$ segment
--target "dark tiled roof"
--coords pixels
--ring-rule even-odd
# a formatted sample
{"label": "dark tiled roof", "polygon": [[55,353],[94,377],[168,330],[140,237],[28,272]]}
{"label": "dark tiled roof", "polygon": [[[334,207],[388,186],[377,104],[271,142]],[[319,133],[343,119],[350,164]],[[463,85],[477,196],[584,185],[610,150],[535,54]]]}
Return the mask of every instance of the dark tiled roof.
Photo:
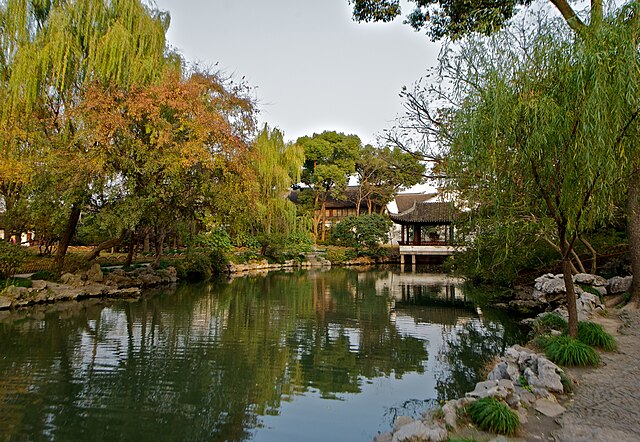
{"label": "dark tiled roof", "polygon": [[390,217],[394,222],[403,224],[410,223],[441,224],[450,224],[459,216],[450,202],[415,202],[410,208],[397,214],[391,214]]}
{"label": "dark tiled roof", "polygon": [[398,213],[401,213],[411,208],[414,202],[423,202],[431,200],[437,196],[437,193],[407,193],[405,194],[397,194],[395,198],[396,204],[398,209]]}
{"label": "dark tiled roof", "polygon": [[[347,208],[356,208],[357,195],[359,186],[348,186],[345,190],[344,196],[340,199],[336,199],[330,193],[325,204],[326,209]],[[292,190],[289,194],[287,198],[296,204],[298,203],[300,192],[304,190]],[[365,199],[363,199],[360,205],[362,209],[367,207],[367,203]],[[375,206],[379,207],[378,203],[374,202]]]}

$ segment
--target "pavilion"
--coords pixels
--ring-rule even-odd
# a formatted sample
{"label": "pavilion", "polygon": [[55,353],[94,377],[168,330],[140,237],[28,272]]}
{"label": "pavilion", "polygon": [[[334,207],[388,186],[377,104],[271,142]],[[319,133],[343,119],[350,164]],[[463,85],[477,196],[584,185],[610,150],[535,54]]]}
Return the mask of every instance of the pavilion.
{"label": "pavilion", "polygon": [[397,214],[390,214],[390,219],[401,226],[401,238],[399,242],[399,249],[401,266],[404,270],[405,260],[409,255],[412,266],[416,265],[419,256],[444,258],[453,254],[455,250],[453,243],[454,237],[454,228],[453,224],[458,215],[451,203],[443,202],[414,201],[411,207],[404,211]]}

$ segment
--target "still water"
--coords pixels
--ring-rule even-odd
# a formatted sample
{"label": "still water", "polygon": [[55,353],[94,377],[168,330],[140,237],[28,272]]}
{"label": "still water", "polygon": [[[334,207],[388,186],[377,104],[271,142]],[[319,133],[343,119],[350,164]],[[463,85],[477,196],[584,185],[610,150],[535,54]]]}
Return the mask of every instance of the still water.
{"label": "still water", "polygon": [[485,361],[523,338],[516,324],[499,313],[474,305],[464,288],[438,275],[403,273],[389,269],[372,270],[333,269],[329,271],[278,272],[199,284],[188,284],[147,294],[141,300],[110,302],[87,301],[43,307],[0,315],[0,440],[75,440],[312,441],[370,441],[378,431],[388,431],[396,415],[417,415],[443,401],[468,391],[481,375]]}

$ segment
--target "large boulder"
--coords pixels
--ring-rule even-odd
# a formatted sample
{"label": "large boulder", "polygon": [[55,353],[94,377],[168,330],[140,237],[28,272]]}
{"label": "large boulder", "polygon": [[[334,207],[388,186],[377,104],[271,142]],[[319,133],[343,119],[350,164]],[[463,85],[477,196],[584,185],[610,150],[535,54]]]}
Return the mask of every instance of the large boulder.
{"label": "large boulder", "polygon": [[74,274],[70,273],[64,273],[60,278],[60,282],[63,284],[68,285],[74,287],[81,287],[84,285],[84,281],[83,281],[81,276],[79,275]]}
{"label": "large boulder", "polygon": [[608,294],[615,294],[627,292],[630,290],[632,283],[633,276],[622,277],[618,276],[615,276],[608,280],[607,290]]}
{"label": "large boulder", "polygon": [[606,287],[608,283],[606,279],[600,276],[592,274],[580,273],[573,276],[573,281],[577,284],[588,285],[596,287]]}
{"label": "large boulder", "polygon": [[12,303],[12,299],[6,296],[0,296],[0,310],[8,309],[11,307]]}
{"label": "large boulder", "polygon": [[87,277],[87,280],[91,282],[103,282],[104,278],[104,275],[101,269],[100,264],[96,263],[94,263],[86,273]]}
{"label": "large boulder", "polygon": [[511,393],[515,391],[514,383],[510,380],[503,379],[501,380],[491,380],[477,383],[474,390],[471,392],[466,393],[466,397],[479,399],[487,397],[496,397],[504,399]]}
{"label": "large boulder", "polygon": [[443,427],[433,423],[428,425],[423,422],[418,420],[404,425],[397,430],[393,435],[392,442],[417,441],[429,441],[440,442],[446,440],[447,436],[447,430]]}
{"label": "large boulder", "polygon": [[561,393],[563,392],[563,387],[560,375],[561,371],[559,367],[543,356],[539,356],[537,359],[537,372],[529,368],[525,369],[524,374],[529,385],[533,388],[543,389],[554,392]]}

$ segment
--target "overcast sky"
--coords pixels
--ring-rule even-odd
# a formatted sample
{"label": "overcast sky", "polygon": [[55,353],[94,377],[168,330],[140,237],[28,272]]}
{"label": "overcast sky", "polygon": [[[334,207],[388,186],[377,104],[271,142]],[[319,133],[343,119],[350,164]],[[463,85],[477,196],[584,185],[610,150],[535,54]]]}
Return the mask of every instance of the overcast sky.
{"label": "overcast sky", "polygon": [[403,108],[398,95],[403,85],[410,85],[424,75],[427,68],[435,64],[440,45],[432,43],[424,33],[417,33],[399,19],[392,23],[359,24],[352,21],[348,0],[156,0],[159,9],[171,12],[171,26],[168,33],[169,43],[180,51],[188,61],[217,67],[246,80],[255,87],[260,109],[260,120],[283,130],[288,140],[295,140],[300,136],[330,130],[356,134],[365,142],[374,142],[374,135],[390,125]]}

